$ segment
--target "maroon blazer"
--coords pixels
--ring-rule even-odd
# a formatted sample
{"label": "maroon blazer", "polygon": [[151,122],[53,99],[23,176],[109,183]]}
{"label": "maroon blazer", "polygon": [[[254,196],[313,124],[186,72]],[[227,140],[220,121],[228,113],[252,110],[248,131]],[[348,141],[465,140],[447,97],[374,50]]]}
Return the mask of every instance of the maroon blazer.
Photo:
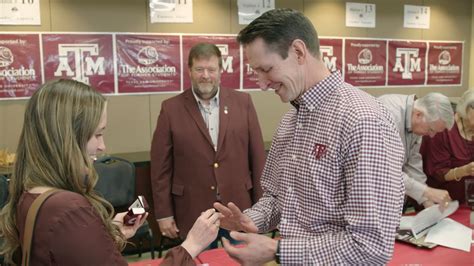
{"label": "maroon blazer", "polygon": [[156,219],[173,216],[180,231],[180,236],[183,240],[195,221],[203,211],[212,207],[213,203],[218,200],[216,196],[218,190],[220,195],[220,201],[224,203],[233,202],[242,209],[248,208],[260,198],[262,194],[260,179],[265,160],[265,154],[262,135],[255,109],[249,94],[226,89],[220,89],[219,102],[219,131],[217,153],[214,149],[211,138],[191,89],[164,101],[162,105],[151,147],[151,180]]}

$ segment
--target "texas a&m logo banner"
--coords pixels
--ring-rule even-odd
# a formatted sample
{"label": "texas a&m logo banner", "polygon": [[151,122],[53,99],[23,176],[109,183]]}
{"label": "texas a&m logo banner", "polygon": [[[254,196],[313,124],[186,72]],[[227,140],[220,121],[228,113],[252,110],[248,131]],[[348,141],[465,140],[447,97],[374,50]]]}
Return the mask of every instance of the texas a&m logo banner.
{"label": "texas a&m logo banner", "polygon": [[[110,94],[178,93],[191,87],[188,65],[188,55],[191,47],[200,42],[213,43],[220,49],[222,56],[221,86],[226,89],[243,90],[259,90],[258,78],[246,58],[242,48],[233,35],[129,33],[16,33],[6,32],[0,34],[0,99],[24,98],[30,96],[43,83],[51,79],[66,78],[77,80],[91,85],[103,93]],[[320,53],[321,59],[330,72],[340,71],[345,81],[357,87],[449,86],[462,86],[463,54],[464,41],[424,41],[333,37],[320,37]]]}

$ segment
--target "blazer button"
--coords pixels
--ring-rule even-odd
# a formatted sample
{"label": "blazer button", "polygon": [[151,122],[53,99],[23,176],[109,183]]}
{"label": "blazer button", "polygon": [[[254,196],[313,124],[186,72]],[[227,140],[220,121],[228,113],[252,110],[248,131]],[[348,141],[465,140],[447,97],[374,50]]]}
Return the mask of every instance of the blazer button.
{"label": "blazer button", "polygon": [[210,186],[211,190],[215,190],[215,186],[211,186],[211,188]]}
{"label": "blazer button", "polygon": [[215,167],[213,168],[218,168],[219,166],[220,165],[216,162],[216,164],[215,162],[213,166]]}

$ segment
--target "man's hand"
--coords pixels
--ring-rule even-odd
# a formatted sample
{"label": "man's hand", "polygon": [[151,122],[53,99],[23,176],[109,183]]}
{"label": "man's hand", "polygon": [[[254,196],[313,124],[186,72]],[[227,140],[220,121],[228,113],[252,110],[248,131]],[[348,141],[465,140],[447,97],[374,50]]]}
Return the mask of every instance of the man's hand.
{"label": "man's hand", "polygon": [[157,220],[160,230],[161,231],[163,236],[165,236],[169,238],[178,238],[178,234],[179,230],[177,227],[173,217],[170,217],[168,218]]}
{"label": "man's hand", "polygon": [[448,205],[451,200],[452,200],[450,196],[448,191],[444,190],[427,187],[424,192],[423,196],[427,198],[428,203],[423,202],[423,204],[426,208],[428,204],[429,206],[429,202],[440,204],[439,205],[442,212]]}
{"label": "man's hand", "polygon": [[228,203],[227,207],[220,203],[216,202],[215,201],[214,206],[223,216],[220,221],[221,227],[228,230],[239,231],[244,231],[250,233],[257,233],[258,229],[254,223],[247,215],[243,214],[237,206],[231,202]]}
{"label": "man's hand", "polygon": [[428,208],[434,205],[434,201],[433,203],[431,200],[427,200],[422,203],[422,204],[424,208]]}
{"label": "man's hand", "polygon": [[231,257],[235,260],[242,265],[262,265],[265,263],[273,260],[276,252],[277,246],[277,240],[272,239],[266,236],[252,233],[241,233],[233,231],[229,235],[234,239],[242,242],[246,245],[242,247],[236,247],[231,244],[228,239],[222,238],[224,248],[229,255]]}

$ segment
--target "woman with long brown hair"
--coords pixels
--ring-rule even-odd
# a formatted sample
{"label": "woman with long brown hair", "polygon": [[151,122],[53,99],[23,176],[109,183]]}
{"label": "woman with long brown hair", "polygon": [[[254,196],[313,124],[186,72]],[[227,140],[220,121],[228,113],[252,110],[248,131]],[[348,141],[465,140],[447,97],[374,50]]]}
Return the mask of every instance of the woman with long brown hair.
{"label": "woman with long brown hair", "polygon": [[55,80],[45,84],[34,93],[27,105],[24,118],[24,122],[17,150],[17,156],[9,188],[9,199],[0,216],[0,237],[4,238],[0,253],[4,254],[7,262],[12,262],[12,255],[18,247],[22,247],[26,216],[33,201],[41,194],[54,188],[63,190],[54,194],[45,201],[38,213],[36,220],[30,254],[30,262],[35,265],[127,265],[120,252],[124,246],[126,239],[134,235],[136,231],[143,223],[147,215],[140,216],[133,226],[124,226],[123,221],[124,213],[119,213],[114,217],[113,207],[93,190],[98,178],[93,166],[92,158],[105,149],[103,137],[107,122],[106,98],[87,85],[73,80]]}

